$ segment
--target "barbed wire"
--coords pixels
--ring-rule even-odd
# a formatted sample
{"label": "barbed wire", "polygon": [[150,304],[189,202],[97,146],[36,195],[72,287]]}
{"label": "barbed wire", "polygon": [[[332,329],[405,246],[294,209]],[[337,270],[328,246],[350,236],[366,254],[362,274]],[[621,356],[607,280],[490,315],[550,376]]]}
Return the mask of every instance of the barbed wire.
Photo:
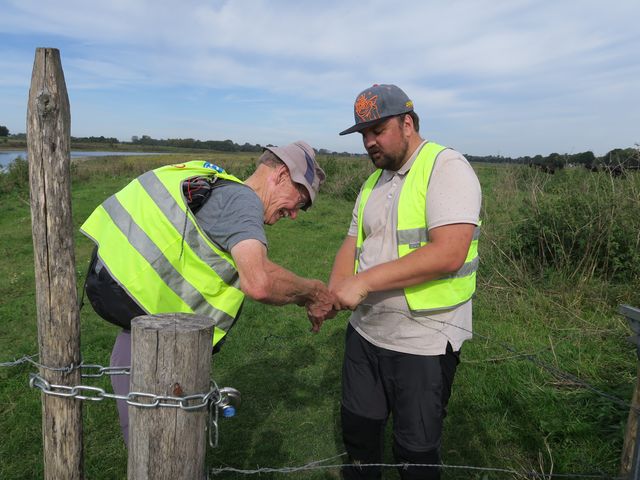
{"label": "barbed wire", "polygon": [[[219,393],[216,399],[211,398],[216,394],[213,389],[206,394],[198,394],[185,397],[176,397],[150,394],[141,392],[131,392],[126,396],[107,393],[103,388],[83,385],[69,386],[51,384],[38,375],[30,374],[30,386],[41,389],[43,393],[61,397],[75,398],[79,400],[100,401],[106,398],[126,401],[130,405],[149,408],[162,407],[180,408],[186,410],[194,410],[209,406],[209,443],[213,447],[218,445],[217,405],[221,399]],[[547,371],[558,378],[570,381],[620,406],[640,413],[640,409],[613,395],[596,388],[588,382],[572,374],[562,370],[537,357],[540,350],[534,353],[521,352],[511,345],[455,324],[427,316],[414,317],[406,311],[369,304],[359,305],[369,309],[370,313],[377,315],[393,313],[402,315],[428,329],[450,338],[443,330],[446,326],[456,328],[498,345],[510,352],[513,356],[504,359],[525,359]],[[106,367],[96,364],[86,364],[82,362],[64,367],[53,367],[42,364],[34,360],[39,354],[33,354],[8,362],[0,363],[0,367],[12,367],[27,363],[43,369],[68,373],[78,369],[83,372],[81,376],[87,378],[95,378],[107,375],[130,375],[130,366]],[[289,473],[310,470],[341,468],[346,465],[323,465],[328,461],[341,456],[315,461],[302,466],[277,468],[265,467],[249,470],[227,467],[214,468],[209,471],[214,475],[230,472],[248,475],[264,473]],[[503,473],[535,478],[624,478],[589,474],[542,474],[535,472],[519,472],[513,469],[451,465],[412,464],[412,467],[435,467]],[[359,466],[391,468],[405,468],[407,464],[358,464]],[[434,328],[422,322],[423,319],[443,325],[441,329]],[[271,335],[264,338],[264,342],[271,338],[283,339],[283,337]]]}
{"label": "barbed wire", "polygon": [[30,355],[27,355],[13,361],[0,363],[0,367],[11,367],[20,365],[26,363],[28,363],[40,368],[53,371],[59,371],[65,373],[69,373],[78,368],[78,365],[74,364],[73,363],[67,366],[63,367],[53,367],[41,364],[32,359],[39,357],[38,353]]}
{"label": "barbed wire", "polygon": [[603,391],[592,385],[586,381],[568,372],[562,370],[538,358],[536,354],[521,352],[508,344],[485,335],[473,331],[462,326],[440,320],[427,315],[421,316],[414,316],[403,310],[387,307],[382,307],[371,304],[360,304],[360,306],[367,308],[374,314],[381,315],[388,313],[399,314],[411,320],[428,329],[433,330],[451,340],[451,338],[442,331],[426,325],[417,319],[424,319],[441,324],[443,328],[447,326],[454,327],[491,342],[496,343],[503,348],[513,354],[515,358],[523,358],[533,363],[546,370],[553,375],[564,380],[568,380],[579,386],[583,387],[604,398],[626,409],[630,409],[640,414],[640,408],[639,408],[616,396]]}
{"label": "barbed wire", "polygon": [[[419,318],[424,319],[441,324],[443,327],[450,326],[497,344],[512,354],[511,359],[525,359],[547,371],[558,378],[571,382],[575,385],[585,388],[621,407],[640,413],[640,408],[636,407],[624,400],[614,395],[608,393],[592,385],[588,382],[572,374],[550,364],[538,358],[537,354],[533,353],[521,352],[508,344],[458,325],[428,316],[420,316]],[[65,367],[55,367],[47,366],[33,360],[39,354],[32,354],[10,362],[0,363],[0,367],[10,367],[28,363],[40,368],[68,373],[76,369],[87,370],[97,370],[97,373],[83,373],[81,377],[90,378],[96,378],[105,375],[130,375],[130,366],[112,367],[105,367],[95,364],[85,364],[81,361],[78,365],[72,364]],[[374,314],[381,315],[387,313],[399,314],[430,330],[434,330],[451,340],[443,331],[426,325],[413,316],[402,310],[388,307],[382,307],[364,303],[359,306],[367,308]],[[271,338],[284,339],[280,336],[270,335],[264,338],[265,342]]]}
{"label": "barbed wire", "polygon": [[233,473],[245,475],[259,475],[265,473],[280,473],[287,474],[305,471],[336,469],[348,467],[355,467],[359,468],[366,467],[397,468],[435,468],[499,473],[503,473],[521,477],[549,479],[554,478],[581,478],[622,480],[626,477],[614,477],[609,475],[597,474],[569,473],[547,473],[520,471],[510,468],[488,467],[479,467],[466,465],[432,464],[385,463],[329,464],[325,463],[347,455],[348,453],[344,452],[335,456],[320,460],[314,461],[304,465],[275,468],[276,467],[259,467],[255,469],[243,469],[232,467],[217,467],[209,468],[207,478],[210,479],[210,474],[215,476],[225,473]]}
{"label": "barbed wire", "polygon": [[[12,361],[0,363],[0,367],[12,367],[21,365],[27,363],[46,370],[68,373],[78,369],[84,372],[81,376],[85,378],[97,378],[106,375],[130,375],[130,366],[103,367],[103,366],[96,364],[86,364],[82,361],[78,364],[73,363],[64,367],[53,367],[41,364],[32,359],[40,356],[37,352],[36,354],[28,355]],[[97,373],[85,373],[91,370],[97,370]]]}

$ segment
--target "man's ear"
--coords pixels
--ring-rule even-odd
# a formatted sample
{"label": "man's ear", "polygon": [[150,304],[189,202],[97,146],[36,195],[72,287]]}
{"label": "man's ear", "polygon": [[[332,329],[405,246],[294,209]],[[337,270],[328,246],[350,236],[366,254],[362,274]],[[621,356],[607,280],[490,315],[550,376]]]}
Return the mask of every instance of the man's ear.
{"label": "man's ear", "polygon": [[277,184],[282,184],[288,181],[289,177],[289,173],[287,167],[284,165],[278,165],[276,168],[276,174]]}
{"label": "man's ear", "polygon": [[412,117],[408,114],[404,114],[402,122],[403,131],[406,133],[410,133],[414,131],[414,125]]}

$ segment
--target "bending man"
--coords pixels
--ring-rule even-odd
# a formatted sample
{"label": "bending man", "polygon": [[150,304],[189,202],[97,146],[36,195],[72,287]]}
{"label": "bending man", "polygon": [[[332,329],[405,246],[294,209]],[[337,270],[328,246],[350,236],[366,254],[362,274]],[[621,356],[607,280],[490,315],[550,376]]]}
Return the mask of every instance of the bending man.
{"label": "bending man", "polygon": [[[214,319],[214,350],[219,349],[226,334],[238,318],[245,295],[258,301],[274,305],[294,304],[306,305],[311,315],[319,316],[332,308],[333,296],[320,280],[303,278],[268,260],[264,224],[272,225],[282,218],[296,218],[300,210],[306,210],[314,203],[325,174],[316,162],[313,148],[301,141],[282,147],[268,147],[259,159],[255,172],[244,182],[209,162],[196,161],[162,167],[145,173],[100,205],[80,228],[96,245],[85,287],[87,295],[95,311],[103,318],[124,328],[116,339],[111,358],[111,366],[131,365],[130,322],[138,315],[182,312],[206,315]],[[125,401],[117,401],[123,438],[128,442],[128,407]],[[130,389],[127,376],[112,376],[112,385],[117,394],[126,395]]]}

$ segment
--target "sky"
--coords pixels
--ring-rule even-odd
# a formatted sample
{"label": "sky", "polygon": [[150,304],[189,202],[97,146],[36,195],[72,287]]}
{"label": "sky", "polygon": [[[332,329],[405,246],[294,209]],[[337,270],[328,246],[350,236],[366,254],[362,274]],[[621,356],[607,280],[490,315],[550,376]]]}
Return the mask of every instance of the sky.
{"label": "sky", "polygon": [[423,137],[468,154],[515,156],[592,151],[597,155],[640,144],[640,1],[636,0],[439,0],[370,0],[227,0],[113,0],[98,2],[83,0],[0,0],[0,123],[14,133],[25,132],[27,99],[36,47],[59,49],[71,107],[71,135],[115,137],[124,142],[145,134],[153,138],[187,138],[281,145],[300,140],[330,151],[364,153],[360,134],[338,136],[338,132],[354,124],[353,103],[358,93],[373,84],[391,83],[400,86],[414,102]]}

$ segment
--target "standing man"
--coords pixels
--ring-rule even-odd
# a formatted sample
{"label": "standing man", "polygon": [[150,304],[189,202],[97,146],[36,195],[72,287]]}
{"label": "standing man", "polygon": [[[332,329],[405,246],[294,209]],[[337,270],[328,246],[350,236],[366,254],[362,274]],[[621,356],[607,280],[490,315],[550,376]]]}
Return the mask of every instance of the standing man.
{"label": "standing man", "polygon": [[[219,348],[226,334],[238,318],[245,295],[261,302],[276,305],[291,304],[306,305],[310,318],[320,317],[332,308],[333,296],[320,280],[303,278],[268,260],[264,224],[272,225],[282,218],[296,218],[300,210],[305,210],[313,204],[325,174],[316,162],[313,149],[305,142],[299,141],[283,147],[268,147],[259,159],[255,172],[244,182],[208,162],[196,161],[162,167],[145,173],[100,205],[80,228],[96,245],[85,287],[87,295],[95,311],[103,318],[124,328],[116,339],[111,358],[111,366],[127,366],[131,364],[130,323],[138,315],[181,312],[207,315],[215,320],[213,346]],[[129,392],[129,376],[112,376],[112,384],[116,394],[125,395]],[[118,408],[122,432],[128,444],[128,405],[119,399]]]}
{"label": "standing man", "polygon": [[[329,284],[338,299],[338,307],[353,310],[347,330],[343,368],[341,417],[344,443],[352,464],[382,463],[383,436],[388,416],[393,415],[393,451],[396,462],[410,465],[399,470],[402,479],[440,479],[438,467],[411,467],[410,464],[439,464],[443,421],[463,341],[471,337],[472,300],[478,264],[477,248],[481,194],[479,182],[471,166],[460,153],[422,138],[419,133],[419,119],[408,96],[396,85],[374,85],[359,94],[354,105],[355,124],[339,135],[361,132],[365,149],[377,169],[365,182],[356,202],[348,235],[337,253]],[[381,479],[381,467],[356,467],[343,468],[344,479]]]}

